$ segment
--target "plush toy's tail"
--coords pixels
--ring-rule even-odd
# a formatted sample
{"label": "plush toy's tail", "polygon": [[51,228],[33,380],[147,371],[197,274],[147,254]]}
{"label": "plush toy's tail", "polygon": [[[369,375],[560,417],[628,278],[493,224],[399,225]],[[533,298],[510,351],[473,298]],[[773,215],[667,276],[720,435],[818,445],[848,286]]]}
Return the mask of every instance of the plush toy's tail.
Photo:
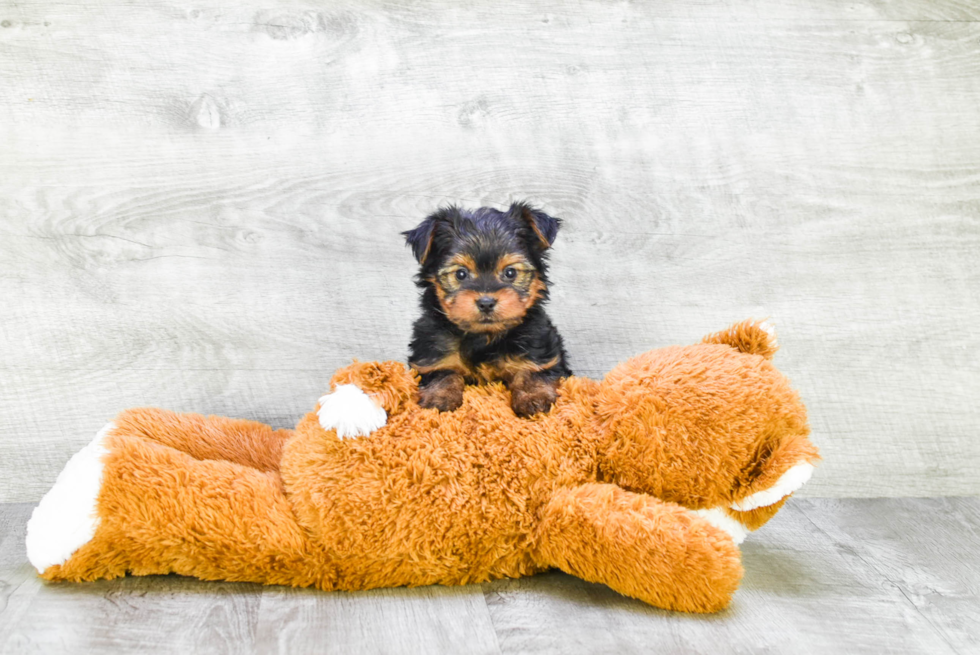
{"label": "plush toy's tail", "polygon": [[770,360],[778,349],[774,326],[767,321],[756,321],[751,319],[733,325],[726,329],[706,336],[701,342],[728,345],[744,353],[759,355]]}

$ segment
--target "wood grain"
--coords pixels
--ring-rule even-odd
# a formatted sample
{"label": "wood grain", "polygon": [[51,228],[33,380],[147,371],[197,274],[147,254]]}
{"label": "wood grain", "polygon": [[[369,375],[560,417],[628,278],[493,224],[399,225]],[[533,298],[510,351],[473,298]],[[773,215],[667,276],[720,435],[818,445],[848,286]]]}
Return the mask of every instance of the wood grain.
{"label": "wood grain", "polygon": [[288,427],[311,406],[335,368],[353,359],[404,358],[415,305],[413,261],[398,235],[442,203],[502,205],[526,197],[567,220],[554,251],[552,314],[567,341],[573,369],[593,377],[646,348],[688,342],[746,316],[773,317],[785,347],[775,360],[801,390],[826,462],[803,494],[826,496],[979,494],[980,331],[980,8],[958,0],[614,3],[339,2],[213,3],[183,6],[161,1],[0,3],[0,344],[0,501],[36,501],[64,463],[117,410],[140,404],[241,416]]}
{"label": "wood grain", "polygon": [[809,653],[973,653],[980,645],[980,498],[897,499],[795,499],[742,546],[746,575],[730,609],[718,615],[696,616],[659,611],[595,585],[559,573],[457,588],[389,589],[358,593],[328,593],[244,584],[206,583],[176,576],[134,578],[78,585],[41,583],[26,561],[22,536],[32,505],[0,505],[0,653],[124,653],[128,652],[343,653],[573,653],[620,654],[658,652],[711,653],[780,652]]}
{"label": "wood grain", "polygon": [[415,589],[385,589],[366,592],[329,594],[315,591],[271,588],[263,591],[258,615],[259,623],[254,647],[256,652],[287,654],[309,652],[346,654],[350,653],[409,654],[457,653],[500,654],[494,629],[480,586],[454,588],[430,587]]}

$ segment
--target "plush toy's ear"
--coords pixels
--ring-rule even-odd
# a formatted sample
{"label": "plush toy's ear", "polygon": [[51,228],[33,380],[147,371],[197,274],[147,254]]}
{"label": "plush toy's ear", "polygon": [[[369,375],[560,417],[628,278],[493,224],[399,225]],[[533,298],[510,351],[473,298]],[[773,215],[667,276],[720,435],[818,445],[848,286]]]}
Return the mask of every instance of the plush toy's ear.
{"label": "plush toy's ear", "polygon": [[542,211],[535,209],[525,202],[518,202],[511,205],[508,211],[509,215],[516,219],[525,223],[536,237],[537,245],[543,249],[549,248],[553,243],[556,237],[562,221],[558,218],[552,217]]}
{"label": "plush toy's ear", "polygon": [[440,210],[428,216],[415,228],[401,233],[405,238],[419,264],[424,264],[427,259],[432,252],[433,241],[436,235],[438,223],[451,221],[453,215],[458,212],[456,207],[451,206]]}

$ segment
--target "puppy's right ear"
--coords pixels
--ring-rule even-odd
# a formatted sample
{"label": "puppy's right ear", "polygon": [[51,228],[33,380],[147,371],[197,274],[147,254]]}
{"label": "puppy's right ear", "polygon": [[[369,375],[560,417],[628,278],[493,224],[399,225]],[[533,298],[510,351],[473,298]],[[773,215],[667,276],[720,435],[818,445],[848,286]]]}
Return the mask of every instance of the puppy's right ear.
{"label": "puppy's right ear", "polygon": [[431,252],[438,222],[448,220],[456,208],[451,207],[442,209],[424,219],[416,228],[401,233],[405,238],[407,243],[412,249],[413,254],[419,264],[424,264]]}
{"label": "puppy's right ear", "polygon": [[407,243],[412,249],[413,254],[419,264],[423,264],[428,256],[431,249],[432,242],[435,232],[436,217],[430,215],[420,223],[416,228],[401,233],[405,238]]}

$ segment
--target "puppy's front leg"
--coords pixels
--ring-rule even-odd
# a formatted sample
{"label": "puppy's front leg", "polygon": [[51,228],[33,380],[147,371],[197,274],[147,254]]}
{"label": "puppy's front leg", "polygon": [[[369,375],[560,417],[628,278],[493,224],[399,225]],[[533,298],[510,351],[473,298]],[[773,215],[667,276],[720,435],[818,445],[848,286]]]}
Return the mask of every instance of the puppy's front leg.
{"label": "puppy's front leg", "polygon": [[558,376],[557,378],[551,370],[521,374],[514,377],[509,384],[512,396],[511,401],[512,408],[519,417],[529,417],[535,414],[549,411],[557,397]]}
{"label": "puppy's front leg", "polygon": [[464,378],[459,372],[451,370],[438,370],[422,375],[419,390],[419,405],[424,408],[435,408],[441,411],[451,411],[456,409],[461,405],[463,400]]}

